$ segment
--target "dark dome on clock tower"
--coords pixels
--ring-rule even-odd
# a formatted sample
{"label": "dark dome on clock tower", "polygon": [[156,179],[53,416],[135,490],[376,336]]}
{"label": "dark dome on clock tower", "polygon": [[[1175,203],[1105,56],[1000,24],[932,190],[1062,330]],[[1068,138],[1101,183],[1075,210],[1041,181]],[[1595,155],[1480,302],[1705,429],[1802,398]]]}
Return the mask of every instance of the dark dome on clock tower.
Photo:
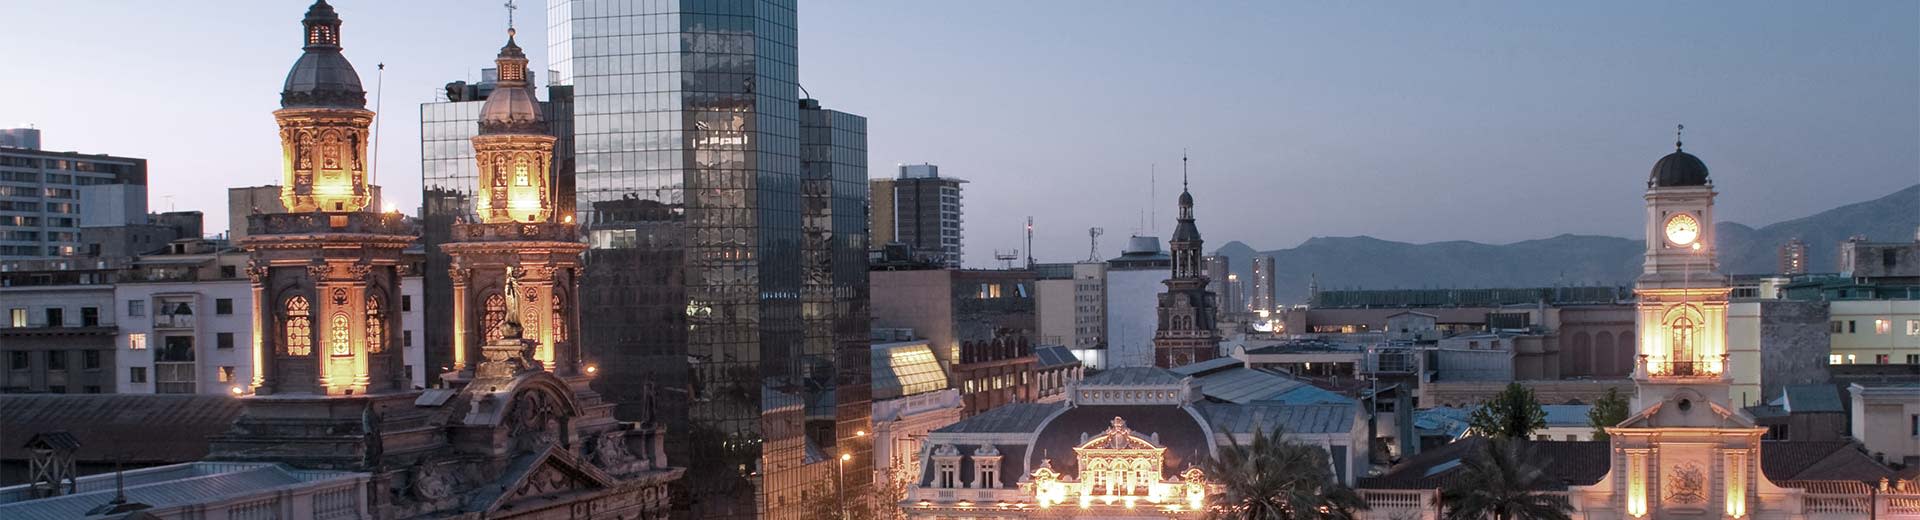
{"label": "dark dome on clock tower", "polygon": [[1708,168],[1701,159],[1683,151],[1676,151],[1660,159],[1652,169],[1649,180],[1651,187],[1705,186],[1709,183]]}
{"label": "dark dome on clock tower", "polygon": [[359,77],[350,62],[341,54],[340,37],[341,18],[325,0],[317,0],[309,9],[303,19],[303,53],[288,73],[283,87],[282,104],[283,108],[317,107],[365,108],[365,92]]}

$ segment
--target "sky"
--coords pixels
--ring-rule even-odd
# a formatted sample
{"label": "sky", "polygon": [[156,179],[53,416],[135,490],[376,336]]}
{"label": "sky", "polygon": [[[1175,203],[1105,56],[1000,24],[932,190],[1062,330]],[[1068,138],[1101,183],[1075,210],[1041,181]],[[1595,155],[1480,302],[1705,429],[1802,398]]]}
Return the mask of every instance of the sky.
{"label": "sky", "polygon": [[[1673,150],[1675,124],[1686,124],[1685,147],[1709,164],[1719,192],[1718,217],[1757,226],[1881,196],[1920,181],[1920,1],[1493,2],[971,1],[802,0],[799,10],[800,84],[828,107],[868,117],[870,176],[894,176],[896,164],[929,162],[964,180],[968,265],[991,267],[993,251],[1023,248],[1025,217],[1035,218],[1034,256],[1043,262],[1086,259],[1088,227],[1103,227],[1099,257],[1115,257],[1128,234],[1170,234],[1184,150],[1201,228],[1211,248],[1236,239],[1263,250],[1290,247],[1310,237],[1364,235],[1411,242],[1462,240],[1503,243],[1570,233],[1634,236],[1641,225],[1645,176],[1656,159]],[[205,210],[213,233],[224,227],[225,187],[278,183],[281,154],[272,117],[286,71],[298,56],[304,1],[0,1],[0,127],[35,125],[48,149],[149,158],[151,210]],[[495,0],[338,0],[345,52],[370,90],[383,83],[377,181],[400,210],[415,213],[419,199],[419,103],[434,101],[449,80],[475,80],[503,43],[507,11]],[[537,72],[545,70],[544,2],[521,0],[517,29]]]}

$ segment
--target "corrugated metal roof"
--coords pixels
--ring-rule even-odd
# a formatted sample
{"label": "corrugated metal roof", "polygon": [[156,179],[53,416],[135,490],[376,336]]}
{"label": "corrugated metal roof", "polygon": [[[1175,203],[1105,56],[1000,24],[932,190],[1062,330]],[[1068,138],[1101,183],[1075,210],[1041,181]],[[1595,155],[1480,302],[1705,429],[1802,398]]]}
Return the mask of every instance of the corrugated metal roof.
{"label": "corrugated metal roof", "polygon": [[1001,406],[933,431],[947,433],[991,433],[1032,432],[1037,430],[1046,418],[1066,405],[1063,401],[1051,403],[1012,403]]}
{"label": "corrugated metal roof", "polygon": [[1201,416],[1206,419],[1216,433],[1250,434],[1257,428],[1270,432],[1277,427],[1289,433],[1312,434],[1343,433],[1352,431],[1357,419],[1356,404],[1293,404],[1262,402],[1246,404],[1212,403],[1203,402],[1195,405]]}
{"label": "corrugated metal roof", "polygon": [[[131,463],[170,463],[196,460],[207,455],[208,436],[226,432],[242,411],[242,400],[222,395],[146,395],[124,394],[70,395],[53,394],[25,395],[0,395],[0,432],[23,436],[52,431],[69,431],[79,442],[76,459],[83,462],[118,460]],[[29,456],[20,443],[0,443],[0,459],[23,460]]]}
{"label": "corrugated metal roof", "polygon": [[[364,473],[321,471],[298,471],[281,464],[197,462],[138,471],[152,471],[153,478],[138,478],[130,471],[125,492],[129,502],[146,504],[156,509],[213,502],[260,493],[269,489],[304,483],[366,477]],[[82,479],[96,481],[94,486],[82,484],[81,488],[92,490],[69,495],[0,504],[0,518],[11,520],[66,520],[85,517],[88,511],[112,500],[116,492],[111,485],[113,474],[99,474]],[[110,482],[105,486],[96,485],[101,478]]]}
{"label": "corrugated metal roof", "polygon": [[1783,404],[1789,413],[1840,413],[1845,411],[1837,390],[1833,385],[1812,384],[1810,385],[1787,385],[1782,395],[1774,404]]}
{"label": "corrugated metal roof", "polygon": [[1101,371],[1088,376],[1081,382],[1081,386],[1149,386],[1178,384],[1184,377],[1166,369],[1154,367],[1120,367]]}
{"label": "corrugated metal roof", "polygon": [[1241,360],[1230,357],[1223,357],[1194,363],[1169,369],[1175,373],[1182,375],[1193,375],[1200,374],[1216,370],[1244,364]]}

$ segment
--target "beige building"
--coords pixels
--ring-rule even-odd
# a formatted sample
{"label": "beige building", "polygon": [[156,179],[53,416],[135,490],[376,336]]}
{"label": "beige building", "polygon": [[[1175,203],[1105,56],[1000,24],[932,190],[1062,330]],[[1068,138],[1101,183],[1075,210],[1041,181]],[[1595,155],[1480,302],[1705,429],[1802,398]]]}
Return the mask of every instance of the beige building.
{"label": "beige building", "polygon": [[1920,463],[1920,383],[1862,384],[1855,383],[1848,388],[1852,401],[1852,431],[1854,436],[1864,444],[1868,452],[1884,462],[1904,464],[1911,467]]}

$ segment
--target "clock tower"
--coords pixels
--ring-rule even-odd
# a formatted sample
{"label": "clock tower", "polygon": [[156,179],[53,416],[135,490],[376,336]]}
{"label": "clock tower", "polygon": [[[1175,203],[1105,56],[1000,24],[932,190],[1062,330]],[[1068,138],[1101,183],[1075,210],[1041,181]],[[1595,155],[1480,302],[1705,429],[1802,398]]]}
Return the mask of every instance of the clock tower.
{"label": "clock tower", "polygon": [[1644,269],[1636,284],[1638,357],[1634,377],[1638,384],[1635,409],[1663,400],[1679,386],[1693,387],[1721,406],[1729,406],[1725,329],[1727,301],[1731,290],[1726,277],[1717,271],[1713,210],[1715,190],[1703,160],[1683,150],[1676,140],[1676,151],[1658,160],[1649,177],[1645,198],[1647,211]]}
{"label": "clock tower", "polygon": [[1178,200],[1179,210],[1176,228],[1170,242],[1172,261],[1171,277],[1165,280],[1166,291],[1158,296],[1157,326],[1153,340],[1155,351],[1155,367],[1170,368],[1218,358],[1220,337],[1215,320],[1218,315],[1214,293],[1208,290],[1209,280],[1203,271],[1202,239],[1194,218],[1194,199],[1186,188],[1185,167],[1186,159],[1183,155],[1183,190]]}

